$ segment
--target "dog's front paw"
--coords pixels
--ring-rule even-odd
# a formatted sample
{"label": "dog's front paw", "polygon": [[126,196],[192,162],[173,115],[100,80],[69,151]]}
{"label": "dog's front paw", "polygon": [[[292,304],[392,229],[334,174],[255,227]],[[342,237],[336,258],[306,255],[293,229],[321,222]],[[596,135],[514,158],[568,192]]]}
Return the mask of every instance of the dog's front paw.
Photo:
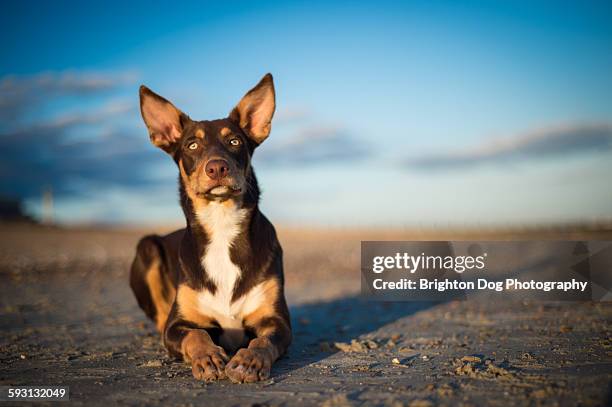
{"label": "dog's front paw", "polygon": [[216,346],[209,348],[193,357],[191,361],[192,367],[192,372],[194,377],[199,380],[203,380],[208,382],[227,378],[226,377],[225,370],[226,365],[225,364],[228,358],[223,349],[223,348]]}
{"label": "dog's front paw", "polygon": [[245,382],[250,383],[269,378],[272,362],[271,357],[265,349],[253,349],[243,348],[238,351],[226,366],[225,373],[233,382],[240,383]]}

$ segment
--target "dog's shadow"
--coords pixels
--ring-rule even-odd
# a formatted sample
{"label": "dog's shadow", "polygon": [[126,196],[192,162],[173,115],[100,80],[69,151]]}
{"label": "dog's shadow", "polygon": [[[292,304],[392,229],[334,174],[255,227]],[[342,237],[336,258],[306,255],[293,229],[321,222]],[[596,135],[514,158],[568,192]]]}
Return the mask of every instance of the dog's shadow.
{"label": "dog's shadow", "polygon": [[334,345],[335,342],[348,342],[361,336],[374,331],[401,318],[406,317],[439,304],[439,302],[389,302],[369,301],[357,296],[351,296],[328,301],[311,303],[290,307],[293,332],[293,342],[286,356],[279,360],[274,366],[272,373],[272,377],[292,371],[326,358],[339,351]]}

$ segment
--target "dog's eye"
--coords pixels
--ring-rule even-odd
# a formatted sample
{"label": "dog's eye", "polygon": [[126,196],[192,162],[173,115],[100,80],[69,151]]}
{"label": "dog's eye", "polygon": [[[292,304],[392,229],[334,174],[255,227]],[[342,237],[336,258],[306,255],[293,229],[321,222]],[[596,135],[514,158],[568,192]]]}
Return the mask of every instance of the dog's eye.
{"label": "dog's eye", "polygon": [[235,138],[234,138],[229,141],[232,146],[237,146],[241,144],[241,141],[239,139]]}
{"label": "dog's eye", "polygon": [[188,148],[191,150],[196,150],[198,147],[198,143],[194,142],[190,144],[189,143]]}

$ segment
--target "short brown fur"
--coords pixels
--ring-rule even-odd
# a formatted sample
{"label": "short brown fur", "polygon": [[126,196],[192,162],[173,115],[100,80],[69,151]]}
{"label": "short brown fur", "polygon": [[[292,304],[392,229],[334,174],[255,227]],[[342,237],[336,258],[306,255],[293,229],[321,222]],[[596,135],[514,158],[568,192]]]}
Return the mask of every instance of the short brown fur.
{"label": "short brown fur", "polygon": [[[259,188],[251,163],[253,151],[268,137],[275,108],[275,96],[272,76],[268,74],[242,98],[227,118],[208,121],[193,121],[170,102],[145,87],[140,88],[141,112],[152,142],[170,155],[178,166],[180,199],[188,226],[167,236],[147,236],[140,241],[130,275],[130,283],[139,305],[157,325],[169,354],[191,363],[194,377],[200,380],[219,380],[228,377],[235,382],[251,382],[266,379],[275,360],[285,353],[292,339],[289,311],[284,296],[284,285],[282,251],[273,226],[258,208]],[[238,269],[231,292],[224,286],[218,297],[216,281],[234,271]],[[232,236],[230,241],[218,240],[226,248],[215,246],[214,257],[206,258],[214,236]],[[230,360],[225,351],[233,351],[235,345],[241,347]],[[224,222],[224,216],[234,217],[236,224]],[[222,216],[212,220],[207,216]]]}

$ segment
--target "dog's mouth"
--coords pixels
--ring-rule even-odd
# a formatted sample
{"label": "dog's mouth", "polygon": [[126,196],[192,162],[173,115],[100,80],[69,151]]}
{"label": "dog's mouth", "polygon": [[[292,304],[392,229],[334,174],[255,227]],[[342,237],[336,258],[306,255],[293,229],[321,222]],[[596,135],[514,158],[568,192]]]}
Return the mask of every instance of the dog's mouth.
{"label": "dog's mouth", "polygon": [[224,200],[240,195],[242,192],[242,188],[237,185],[215,185],[210,188],[203,193],[204,197],[210,200]]}

